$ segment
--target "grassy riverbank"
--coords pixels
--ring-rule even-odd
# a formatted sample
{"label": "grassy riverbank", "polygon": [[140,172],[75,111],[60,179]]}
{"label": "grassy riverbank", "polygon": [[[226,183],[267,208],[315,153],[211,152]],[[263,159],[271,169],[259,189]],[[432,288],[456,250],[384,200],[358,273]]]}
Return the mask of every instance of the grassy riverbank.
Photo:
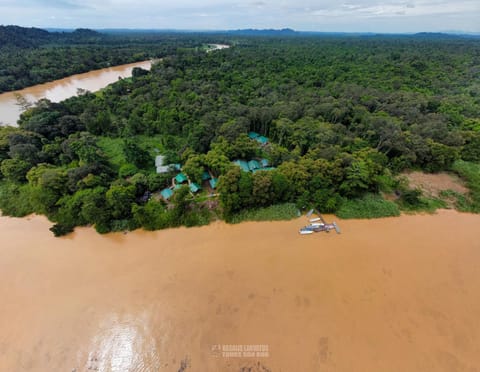
{"label": "grassy riverbank", "polygon": [[379,195],[374,195],[370,194],[358,199],[346,200],[335,214],[339,217],[345,219],[375,218],[400,216],[400,209],[396,203],[384,199]]}
{"label": "grassy riverbank", "polygon": [[453,196],[458,200],[456,206],[458,210],[465,212],[480,213],[480,164],[463,161],[458,161],[453,164],[452,170],[465,180],[466,184],[469,189],[469,194],[466,196],[456,193],[449,193],[445,196],[451,195]]}
{"label": "grassy riverbank", "polygon": [[243,211],[235,215],[227,221],[234,224],[247,221],[269,221],[290,220],[300,216],[300,212],[294,203],[284,203],[263,208],[248,210]]}

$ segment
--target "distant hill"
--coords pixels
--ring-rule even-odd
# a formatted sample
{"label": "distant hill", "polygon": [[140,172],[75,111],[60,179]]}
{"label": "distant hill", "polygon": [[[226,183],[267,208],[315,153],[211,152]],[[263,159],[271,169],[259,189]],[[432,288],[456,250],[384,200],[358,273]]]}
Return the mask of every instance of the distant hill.
{"label": "distant hill", "polygon": [[97,36],[100,34],[97,31],[86,28],[76,28],[71,34],[82,35],[93,36]]}
{"label": "distant hill", "polygon": [[11,45],[21,47],[34,47],[49,41],[50,33],[47,31],[37,28],[26,28],[18,26],[12,26],[0,26],[0,47],[2,46]]}
{"label": "distant hill", "polygon": [[90,29],[80,28],[70,32],[52,33],[56,41],[62,43],[81,44],[85,44],[101,42],[106,36],[106,35],[96,31]]}
{"label": "distant hill", "polygon": [[450,38],[458,36],[456,35],[451,35],[446,33],[434,32],[419,32],[421,33],[416,33],[412,36],[418,37],[435,38]]}
{"label": "distant hill", "polygon": [[419,38],[438,39],[445,39],[464,38],[479,38],[480,36],[480,35],[472,33],[448,33],[438,32],[440,33],[420,32],[422,33],[417,33],[412,36]]}
{"label": "distant hill", "polygon": [[6,46],[13,46],[23,48],[30,48],[51,43],[55,44],[72,43],[89,43],[98,41],[104,37],[101,33],[88,29],[77,29],[72,32],[51,32],[37,28],[28,28],[17,26],[0,26],[0,48]]}
{"label": "distant hill", "polygon": [[277,36],[295,35],[298,33],[294,30],[289,28],[286,28],[282,29],[247,29],[233,30],[227,31],[227,33],[232,34],[248,36],[250,35],[255,36]]}

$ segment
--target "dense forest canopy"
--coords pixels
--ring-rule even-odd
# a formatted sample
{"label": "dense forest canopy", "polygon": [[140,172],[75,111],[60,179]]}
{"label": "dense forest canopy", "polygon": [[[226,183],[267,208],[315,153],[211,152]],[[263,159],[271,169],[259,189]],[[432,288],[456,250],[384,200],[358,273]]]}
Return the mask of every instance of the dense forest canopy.
{"label": "dense forest canopy", "polygon": [[25,28],[17,26],[0,26],[0,92],[16,90],[79,73],[117,65],[147,60],[173,54],[180,47],[191,48],[198,47],[207,42],[214,42],[223,39],[206,35],[202,37],[197,35],[152,32],[139,34],[123,32],[112,34],[101,33],[87,29],[78,29],[72,32],[50,32],[36,28]]}
{"label": "dense forest canopy", "polygon": [[[150,72],[137,69],[131,79],[123,79],[97,93],[87,93],[60,103],[44,101],[22,115],[18,128],[5,128],[0,131],[0,168],[3,179],[0,189],[0,207],[8,214],[19,215],[34,212],[45,214],[56,223],[54,233],[61,234],[78,225],[94,224],[99,232],[145,227],[149,229],[206,223],[216,214],[229,220],[241,211],[281,203],[296,203],[299,208],[315,207],[324,212],[336,212],[350,201],[363,199],[368,201],[380,192],[401,194],[399,206],[413,205],[419,201],[418,193],[401,185],[394,175],[406,169],[417,168],[432,172],[457,168],[477,178],[480,156],[480,40],[462,38],[309,36],[281,37],[257,37],[231,36],[229,49],[207,53],[196,48],[180,48],[153,66]],[[179,163],[190,182],[201,185],[204,172],[219,180],[217,189],[194,194],[187,186],[177,188],[168,202],[160,199],[160,191],[171,186],[175,171],[165,174],[155,174],[155,155],[164,154],[168,163]],[[263,159],[270,165],[267,169],[243,172],[233,161]],[[474,187],[468,199],[458,200],[462,210],[480,211],[479,190]],[[250,137],[253,132],[269,141],[265,145]]]}

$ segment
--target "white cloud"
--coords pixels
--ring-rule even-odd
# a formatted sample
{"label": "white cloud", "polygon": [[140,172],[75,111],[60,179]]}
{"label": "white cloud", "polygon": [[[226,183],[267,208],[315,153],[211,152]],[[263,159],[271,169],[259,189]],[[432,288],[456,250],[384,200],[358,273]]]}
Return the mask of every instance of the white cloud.
{"label": "white cloud", "polygon": [[345,3],[337,8],[331,9],[319,9],[312,12],[313,15],[325,17],[345,17],[349,16],[364,17],[390,17],[399,15],[404,15],[416,17],[419,16],[430,16],[460,14],[475,12],[480,16],[480,6],[478,1],[467,0],[454,2],[417,1],[417,3],[410,3],[398,2],[369,4],[367,1],[364,5],[358,4]]}
{"label": "white cloud", "polygon": [[[27,26],[52,27],[80,27],[103,28],[109,27],[203,29],[272,28],[290,27],[301,30],[344,31],[405,32],[453,30],[480,31],[480,0],[461,0],[457,1],[437,0],[391,0],[387,1],[369,0],[348,0],[340,1],[316,0],[174,0],[0,0],[0,24],[19,24]],[[53,13],[57,19],[49,19]]]}

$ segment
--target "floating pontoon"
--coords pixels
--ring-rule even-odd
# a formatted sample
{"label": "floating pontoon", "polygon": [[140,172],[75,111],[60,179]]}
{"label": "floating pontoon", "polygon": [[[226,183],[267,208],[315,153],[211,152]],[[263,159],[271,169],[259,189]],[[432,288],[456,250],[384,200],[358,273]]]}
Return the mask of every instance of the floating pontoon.
{"label": "floating pontoon", "polygon": [[[301,228],[299,232],[302,235],[312,234],[314,232],[325,232],[329,233],[331,230],[335,230],[340,235],[340,229],[336,223],[337,222],[330,223],[326,223],[321,214],[315,211],[318,217],[309,219],[310,224]],[[314,212],[313,208],[307,214],[307,218],[310,218]]]}

